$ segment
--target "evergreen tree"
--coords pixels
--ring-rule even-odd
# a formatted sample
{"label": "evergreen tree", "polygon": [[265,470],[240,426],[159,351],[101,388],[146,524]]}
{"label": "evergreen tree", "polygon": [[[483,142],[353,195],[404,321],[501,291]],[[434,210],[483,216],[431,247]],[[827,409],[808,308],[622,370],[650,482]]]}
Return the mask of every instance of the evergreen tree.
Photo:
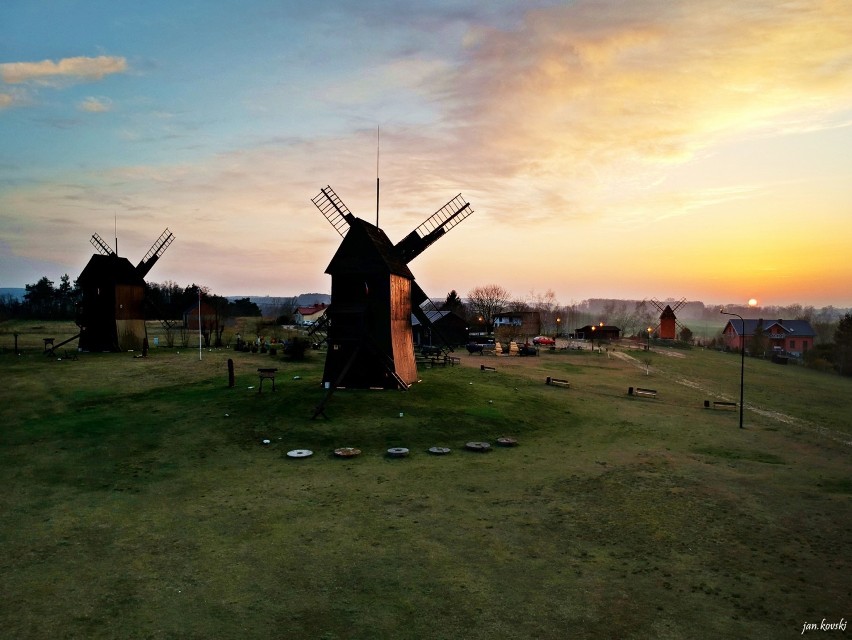
{"label": "evergreen tree", "polygon": [[463,309],[464,305],[456,290],[451,290],[447,295],[444,303],[442,306],[442,310],[446,310],[455,312],[463,316]]}
{"label": "evergreen tree", "polygon": [[852,314],[846,313],[839,322],[835,331],[834,340],[837,351],[837,363],[838,369],[841,375],[852,375]]}
{"label": "evergreen tree", "polygon": [[25,286],[26,290],[24,297],[28,312],[31,317],[49,319],[55,315],[56,299],[56,292],[53,281],[44,276],[35,284],[29,284]]}

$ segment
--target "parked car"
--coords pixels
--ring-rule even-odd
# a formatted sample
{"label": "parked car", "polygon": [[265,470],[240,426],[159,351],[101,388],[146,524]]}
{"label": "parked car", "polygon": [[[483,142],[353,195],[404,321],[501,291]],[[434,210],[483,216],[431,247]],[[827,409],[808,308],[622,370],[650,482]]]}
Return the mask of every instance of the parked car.
{"label": "parked car", "polygon": [[533,344],[538,345],[555,345],[555,339],[545,336],[538,336],[533,339]]}

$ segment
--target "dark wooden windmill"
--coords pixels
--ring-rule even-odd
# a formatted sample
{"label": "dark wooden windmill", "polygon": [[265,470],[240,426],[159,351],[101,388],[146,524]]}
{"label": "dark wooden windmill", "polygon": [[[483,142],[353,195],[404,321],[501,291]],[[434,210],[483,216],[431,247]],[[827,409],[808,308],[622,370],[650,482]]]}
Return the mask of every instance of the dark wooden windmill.
{"label": "dark wooden windmill", "polygon": [[651,303],[662,313],[659,317],[660,321],[657,330],[659,338],[665,340],[675,340],[677,336],[677,327],[684,328],[677,320],[675,312],[687,303],[686,299],[683,298],[672,306],[669,304],[665,304],[655,299],[651,299]]}
{"label": "dark wooden windmill", "polygon": [[120,256],[95,233],[90,241],[99,253],[94,254],[77,279],[82,295],[76,321],[80,329],[79,348],[84,351],[120,351],[141,349],[147,336],[145,322],[145,277],[175,238],[167,228],[158,238],[135,268],[129,260]]}
{"label": "dark wooden windmill", "polygon": [[417,379],[411,320],[412,313],[423,325],[432,325],[422,305],[429,299],[415,281],[408,264],[439,238],[474,212],[460,195],[453,198],[398,243],[394,245],[381,228],[353,215],[330,187],[324,187],[312,201],[343,239],[325,272],[332,276],[331,299],[324,324],[328,349],[323,377],[326,387],[404,389]]}

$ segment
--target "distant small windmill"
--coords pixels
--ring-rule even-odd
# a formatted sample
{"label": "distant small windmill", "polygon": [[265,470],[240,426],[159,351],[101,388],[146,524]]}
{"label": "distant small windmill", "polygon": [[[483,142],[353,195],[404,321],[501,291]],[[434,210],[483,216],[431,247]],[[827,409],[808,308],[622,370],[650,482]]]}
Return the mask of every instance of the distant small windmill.
{"label": "distant small windmill", "polygon": [[675,340],[677,336],[677,328],[683,329],[685,327],[678,322],[675,312],[685,305],[687,301],[684,297],[673,305],[665,304],[657,300],[652,298],[651,302],[661,313],[659,318],[660,322],[657,328],[659,338],[665,340]]}
{"label": "distant small windmill", "polygon": [[90,240],[98,253],[94,254],[77,279],[82,295],[76,321],[80,329],[79,346],[82,351],[122,351],[142,348],[147,335],[145,324],[144,304],[145,300],[145,277],[175,238],[167,228],[157,239],[135,268],[130,261],[120,256],[95,233]]}
{"label": "distant small windmill", "polygon": [[328,350],[323,379],[330,389],[341,387],[368,388],[406,388],[417,379],[411,321],[412,313],[423,325],[433,327],[423,306],[429,299],[415,281],[408,264],[438,239],[474,212],[459,193],[394,246],[382,229],[353,215],[330,187],[324,187],[312,202],[343,239],[326,270],[332,278],[331,303],[321,324],[327,335]]}

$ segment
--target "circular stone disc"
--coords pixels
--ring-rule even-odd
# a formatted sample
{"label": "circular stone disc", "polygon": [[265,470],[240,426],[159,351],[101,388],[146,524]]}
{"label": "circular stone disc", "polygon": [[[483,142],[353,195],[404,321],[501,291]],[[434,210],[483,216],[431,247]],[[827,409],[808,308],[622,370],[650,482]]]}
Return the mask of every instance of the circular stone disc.
{"label": "circular stone disc", "polygon": [[486,442],[468,442],[465,446],[468,450],[472,451],[481,452],[486,452],[491,449],[491,445]]}
{"label": "circular stone disc", "polygon": [[409,449],[402,447],[392,447],[387,450],[388,455],[392,457],[406,457],[409,453]]}
{"label": "circular stone disc", "polygon": [[348,458],[357,456],[361,454],[361,450],[356,448],[350,447],[343,447],[334,450],[334,454],[339,457]]}
{"label": "circular stone disc", "polygon": [[445,447],[434,446],[428,449],[429,453],[436,455],[445,455],[450,453],[452,449]]}
{"label": "circular stone disc", "polygon": [[518,440],[512,437],[504,436],[497,438],[497,442],[500,446],[511,447],[518,445]]}
{"label": "circular stone disc", "polygon": [[295,450],[288,451],[286,455],[291,458],[304,458],[312,456],[313,454],[312,450],[302,449],[295,449]]}

